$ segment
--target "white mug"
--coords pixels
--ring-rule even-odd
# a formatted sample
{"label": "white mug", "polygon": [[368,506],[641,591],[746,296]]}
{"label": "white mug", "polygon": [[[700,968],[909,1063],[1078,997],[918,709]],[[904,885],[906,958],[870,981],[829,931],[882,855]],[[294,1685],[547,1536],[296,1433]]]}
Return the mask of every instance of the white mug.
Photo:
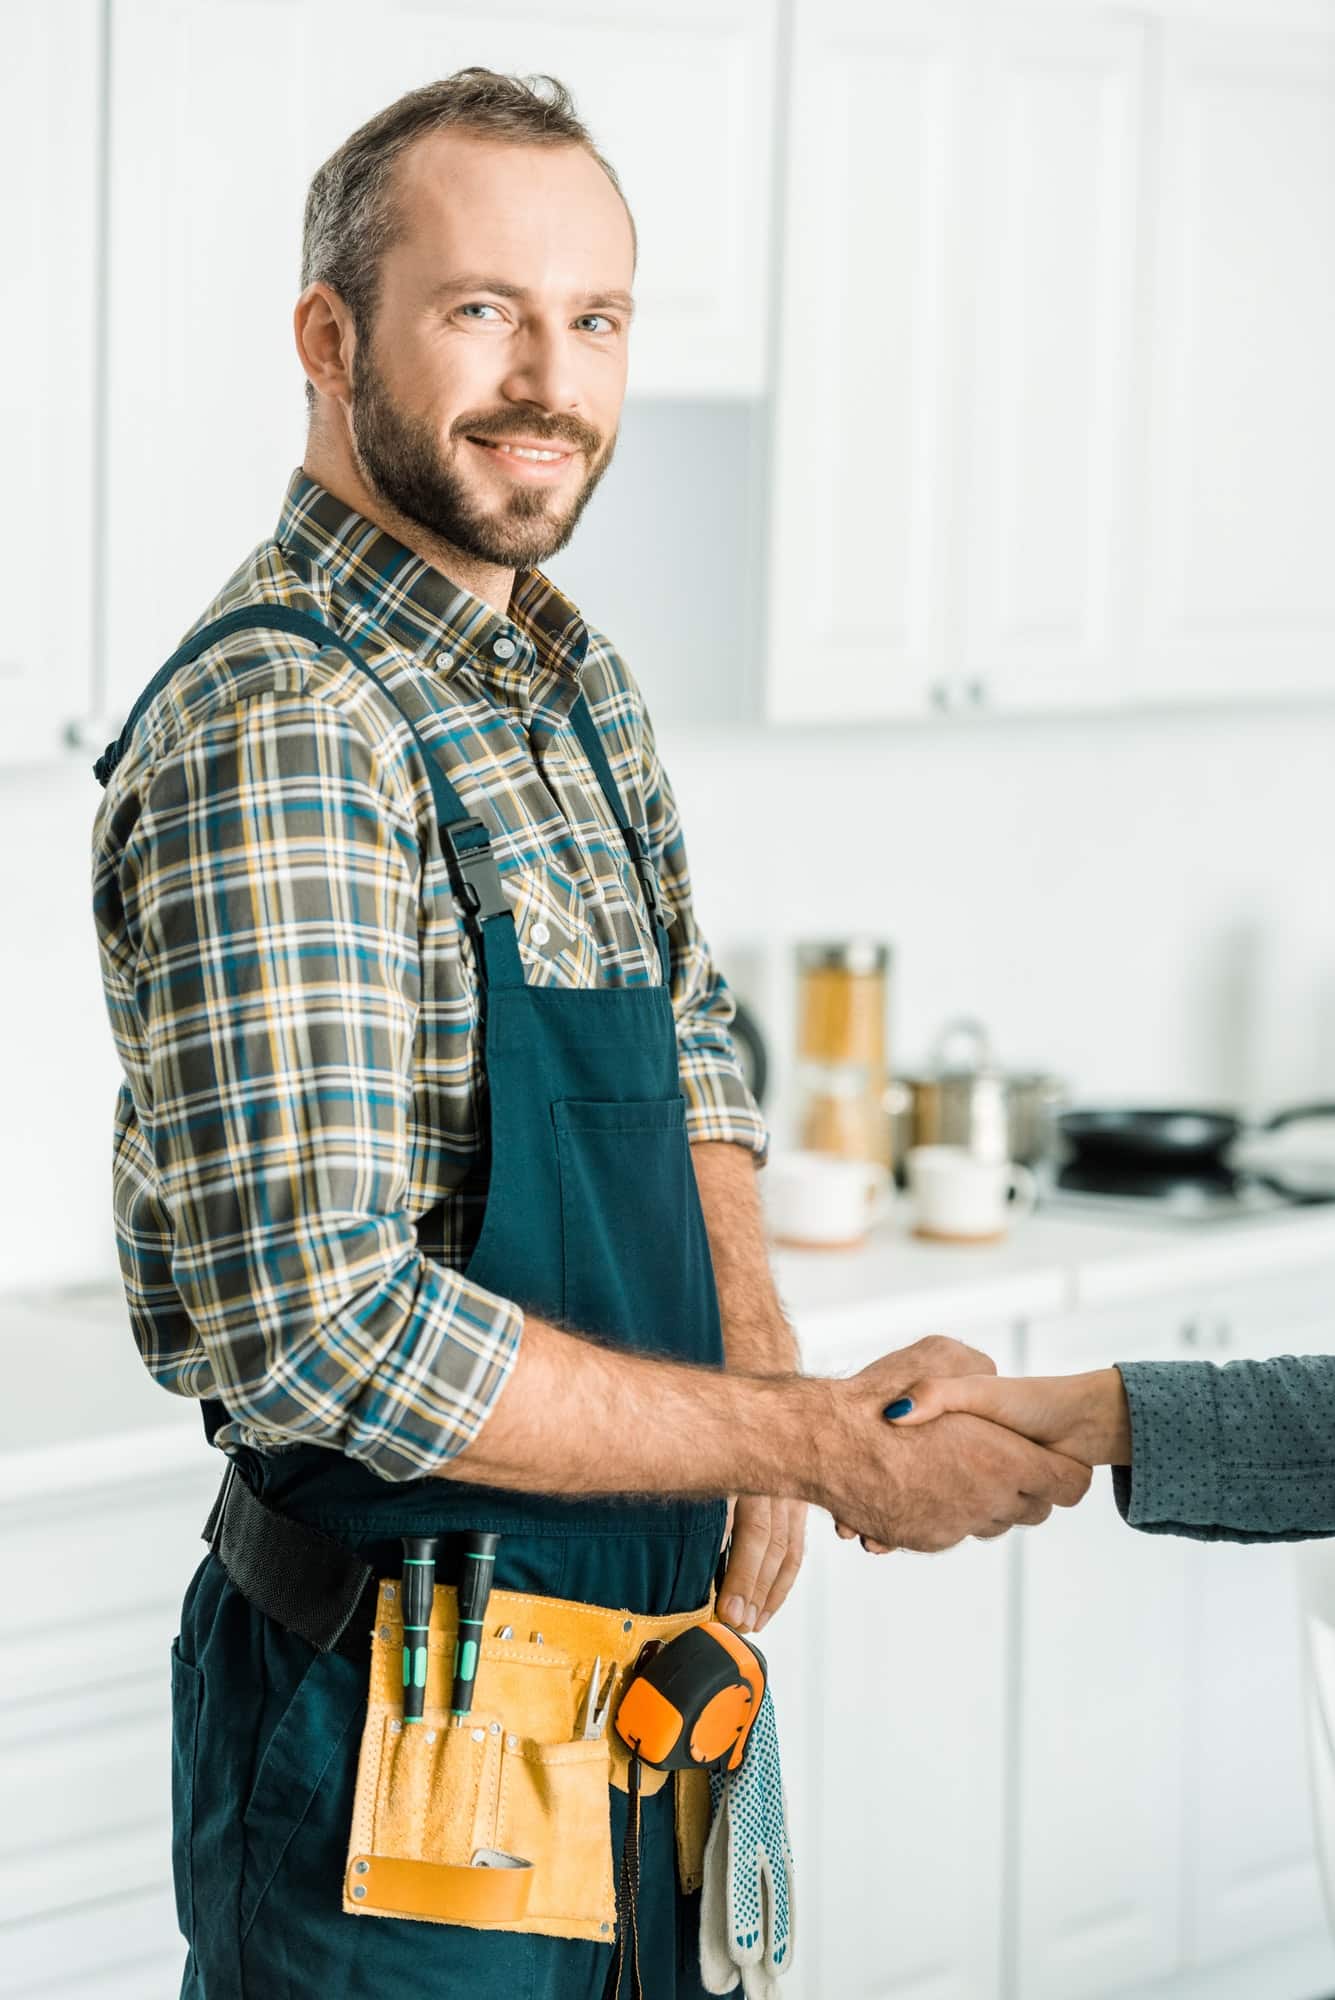
{"label": "white mug", "polygon": [[809,1151],[772,1153],[760,1176],[762,1202],[772,1238],[779,1243],[798,1247],[843,1248],[858,1246],[891,1203],[889,1170],[875,1163]]}
{"label": "white mug", "polygon": [[980,1157],[960,1146],[930,1145],[911,1149],[907,1156],[908,1178],[914,1205],[914,1234],[933,1240],[965,1242],[997,1241],[1004,1237],[1012,1213],[1030,1213],[1037,1201],[1037,1186],[1032,1174],[1020,1165]]}

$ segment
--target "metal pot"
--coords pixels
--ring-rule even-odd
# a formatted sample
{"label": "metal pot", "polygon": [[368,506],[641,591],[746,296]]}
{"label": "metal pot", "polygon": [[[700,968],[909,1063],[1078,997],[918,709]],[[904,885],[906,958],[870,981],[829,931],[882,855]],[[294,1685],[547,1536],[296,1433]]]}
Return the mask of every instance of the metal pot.
{"label": "metal pot", "polygon": [[1006,1072],[996,1063],[988,1033],[975,1019],[961,1018],[950,1022],[937,1040],[927,1074],[895,1078],[886,1093],[896,1171],[902,1177],[907,1152],[915,1145],[946,1144],[963,1146],[982,1157],[1034,1166],[1051,1156],[1056,1147],[1056,1116],[1066,1101],[1065,1086],[1053,1076],[1037,1072]]}

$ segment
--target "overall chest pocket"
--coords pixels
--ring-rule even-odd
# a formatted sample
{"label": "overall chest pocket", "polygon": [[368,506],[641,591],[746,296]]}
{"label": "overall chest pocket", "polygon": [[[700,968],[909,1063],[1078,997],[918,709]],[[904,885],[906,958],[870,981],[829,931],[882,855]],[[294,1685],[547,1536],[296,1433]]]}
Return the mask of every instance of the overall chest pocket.
{"label": "overall chest pocket", "polygon": [[560,1184],[564,1319],[575,1330],[610,1338],[627,1347],[705,1362],[717,1362],[717,1311],[712,1274],[685,1129],[685,1099],[680,1096],[643,1102],[559,1101],[553,1107]]}

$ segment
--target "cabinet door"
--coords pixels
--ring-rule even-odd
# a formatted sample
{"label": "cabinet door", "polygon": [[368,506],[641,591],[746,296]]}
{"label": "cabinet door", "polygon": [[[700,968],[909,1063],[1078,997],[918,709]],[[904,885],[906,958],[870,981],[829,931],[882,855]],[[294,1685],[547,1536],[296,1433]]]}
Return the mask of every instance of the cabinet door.
{"label": "cabinet door", "polygon": [[[943,1556],[871,1556],[837,1539],[827,1515],[812,1512],[808,1556],[794,1599],[763,1637],[779,1705],[798,1877],[798,1950],[784,2000],[995,2000],[1000,1993],[1008,1595],[1012,1544],[968,1544]],[[1003,1331],[979,1341],[1008,1368],[1012,1337]]]}
{"label": "cabinet door", "polygon": [[775,721],[871,719],[922,711],[942,660],[948,503],[950,344],[957,335],[955,216],[956,159],[964,89],[963,31],[949,8],[877,0],[796,0],[790,80],[785,246],[776,409],[771,558],[768,712]]}
{"label": "cabinet door", "polygon": [[1335,689],[1335,325],[1335,36],[1183,24],[1168,30],[1159,182],[1149,480],[1150,533],[1143,696],[1278,694]]}
{"label": "cabinet door", "polygon": [[288,476],[301,459],[305,429],[304,380],[294,349],[290,315],[298,293],[302,208],[309,175],[340,137],[322,116],[320,65],[332,35],[316,0],[113,0],[107,390],[108,507],[104,533],[107,586],[106,634],[109,706],[122,715],[251,547],[272,533]]}
{"label": "cabinet door", "polygon": [[976,276],[969,440],[963,668],[966,698],[1008,708],[1108,702],[1115,698],[1125,636],[1126,575],[1143,27],[1133,22],[1048,18],[1000,23],[983,42],[971,212]]}
{"label": "cabinet door", "polygon": [[[1183,1737],[1186,1720],[1186,1543],[1133,1533],[1118,1516],[1107,1472],[1098,1472],[1086,1502],[1021,1539],[1019,1718],[1017,1807],[1018,1891],[1015,1990],[1025,2000],[1075,2000],[1144,1986],[1178,1966],[1182,1852]],[[1138,1310],[1035,1325],[1025,1339],[1025,1373],[1078,1372],[1123,1358],[1169,1359],[1178,1352],[1176,1319],[1170,1312]]]}
{"label": "cabinet door", "polygon": [[[1301,1635],[1294,1546],[1193,1546],[1190,1563],[1193,1729],[1189,1740],[1186,1938],[1188,1958],[1199,1964],[1214,1963],[1321,1928],[1324,1920],[1311,1811],[1302,1696]],[[1186,1351],[1216,1361],[1335,1351],[1335,1273],[1326,1271],[1300,1281],[1248,1287],[1211,1301],[1188,1322]]]}
{"label": "cabinet door", "polygon": [[0,545],[8,578],[0,643],[0,765],[49,760],[60,752],[65,724],[82,719],[98,700],[93,624],[93,514],[97,467],[94,397],[99,255],[98,206],[100,0],[53,0],[4,10],[4,59],[0,66],[0,243],[7,303],[0,317],[0,428],[4,441],[4,477],[0,484]]}

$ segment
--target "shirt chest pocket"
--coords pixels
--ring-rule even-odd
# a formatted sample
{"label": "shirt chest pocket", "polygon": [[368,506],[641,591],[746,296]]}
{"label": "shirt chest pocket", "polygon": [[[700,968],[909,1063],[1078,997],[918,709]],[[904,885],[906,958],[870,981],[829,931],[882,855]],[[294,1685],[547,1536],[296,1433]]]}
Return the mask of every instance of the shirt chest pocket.
{"label": "shirt chest pocket", "polygon": [[598,949],[584,897],[571,879],[545,862],[527,865],[506,879],[526,981],[532,984],[588,988],[597,983]]}

